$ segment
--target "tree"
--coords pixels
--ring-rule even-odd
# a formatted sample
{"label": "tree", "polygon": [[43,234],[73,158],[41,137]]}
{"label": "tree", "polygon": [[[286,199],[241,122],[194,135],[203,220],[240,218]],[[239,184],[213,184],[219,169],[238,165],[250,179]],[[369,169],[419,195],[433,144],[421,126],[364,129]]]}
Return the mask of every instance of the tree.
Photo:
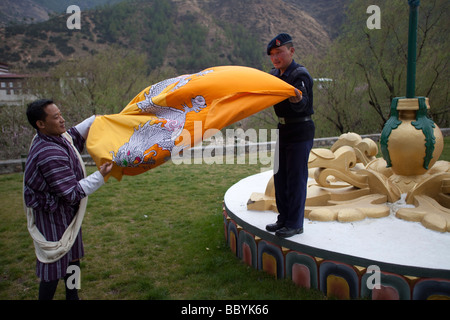
{"label": "tree", "polygon": [[[323,63],[318,69],[328,77],[338,77],[340,81],[333,81],[334,85],[326,91],[326,99],[334,117],[327,114],[327,120],[331,122],[340,130],[345,130],[354,125],[350,120],[345,127],[343,119],[352,119],[358,110],[365,109],[367,103],[372,111],[365,110],[366,116],[361,119],[378,119],[378,123],[371,131],[379,131],[389,117],[390,103],[393,98],[406,95],[406,81],[409,11],[409,6],[406,0],[386,1],[388,0],[377,1],[380,11],[381,24],[379,29],[369,29],[366,23],[369,17],[366,11],[373,1],[353,0],[348,7],[345,21],[341,36],[336,39]],[[419,19],[416,84],[416,95],[429,97],[431,106],[430,114],[439,126],[444,127],[449,125],[449,70],[448,66],[450,47],[447,37],[449,31],[449,24],[445,14],[449,9],[449,2],[445,0],[421,1],[419,8]],[[355,108],[349,105],[349,101],[357,101],[361,98],[361,103],[357,103]],[[346,88],[337,83],[345,82]],[[362,96],[360,89],[365,90]]]}
{"label": "tree", "polygon": [[328,136],[339,135],[351,131],[358,132],[373,133],[374,122],[368,105],[364,103],[364,96],[367,90],[367,86],[356,77],[350,76],[355,74],[355,65],[343,59],[346,53],[335,50],[333,55],[329,55],[318,64],[314,65],[314,73],[319,77],[316,77],[314,89],[315,109],[316,116],[320,123],[322,119],[332,125],[331,127],[321,125],[317,126],[317,136]]}
{"label": "tree", "polygon": [[146,56],[135,52],[117,48],[111,48],[92,56],[64,62],[51,70],[48,76],[35,78],[32,85],[32,92],[39,97],[52,98],[61,108],[68,121],[76,123],[94,114],[110,114],[120,112],[134,97],[138,93],[154,82],[147,78],[148,69],[146,63]]}

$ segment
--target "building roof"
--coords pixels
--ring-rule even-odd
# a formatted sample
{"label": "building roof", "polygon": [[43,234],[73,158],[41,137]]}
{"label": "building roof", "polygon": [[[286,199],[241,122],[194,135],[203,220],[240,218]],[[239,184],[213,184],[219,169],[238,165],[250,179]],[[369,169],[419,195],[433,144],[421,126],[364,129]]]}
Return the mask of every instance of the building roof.
{"label": "building roof", "polygon": [[30,75],[24,74],[20,74],[10,73],[8,64],[4,63],[5,62],[0,62],[0,79],[21,79],[25,78],[30,77]]}
{"label": "building roof", "polygon": [[2,73],[0,73],[0,79],[21,79],[30,77],[30,75],[22,74],[3,73]]}

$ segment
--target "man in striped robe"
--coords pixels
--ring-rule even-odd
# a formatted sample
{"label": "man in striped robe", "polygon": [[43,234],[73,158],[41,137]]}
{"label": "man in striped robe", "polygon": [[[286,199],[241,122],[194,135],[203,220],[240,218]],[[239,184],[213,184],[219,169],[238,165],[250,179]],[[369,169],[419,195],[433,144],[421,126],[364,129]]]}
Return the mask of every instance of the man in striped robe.
{"label": "man in striped robe", "polygon": [[[99,170],[85,178],[84,165],[81,161],[79,154],[83,150],[90,126],[96,117],[94,115],[66,132],[65,121],[58,107],[50,100],[38,100],[28,105],[27,112],[28,121],[38,131],[31,145],[25,168],[24,179],[24,202],[26,207],[32,211],[32,218],[37,233],[47,241],[54,243],[60,241],[65,232],[69,227],[79,211],[80,201],[104,184],[104,177],[110,172],[112,167],[111,163],[101,166]],[[81,229],[76,229],[73,244],[67,248],[63,256],[52,259],[42,259],[38,254],[39,250],[35,249],[37,254],[36,273],[41,280],[39,290],[39,299],[53,299],[60,278],[67,280],[67,269],[69,265],[74,264],[79,266],[79,260],[84,254]],[[78,299],[77,289],[69,289],[66,282],[66,299]]]}

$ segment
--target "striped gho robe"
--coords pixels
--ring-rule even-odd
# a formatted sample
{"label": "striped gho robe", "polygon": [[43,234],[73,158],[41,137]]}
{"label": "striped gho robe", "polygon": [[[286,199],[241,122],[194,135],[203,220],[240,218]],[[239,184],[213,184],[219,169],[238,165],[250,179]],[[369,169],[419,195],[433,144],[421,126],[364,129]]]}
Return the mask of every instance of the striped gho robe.
{"label": "striped gho robe", "polygon": [[[24,177],[24,201],[26,206],[32,208],[36,226],[47,241],[59,241],[77,212],[81,200],[94,191],[104,183],[101,174],[97,171],[86,178],[84,177],[83,168],[74,149],[75,146],[80,154],[84,148],[85,138],[94,117],[71,129],[66,132],[73,138],[73,147],[63,136],[48,136],[38,132],[33,142],[27,159]],[[36,274],[41,280],[48,281],[59,279],[66,275],[69,262],[83,257],[84,253],[81,228],[72,247],[61,259],[51,263],[44,263],[37,259],[36,268]],[[91,187],[86,187],[86,182],[91,184]]]}

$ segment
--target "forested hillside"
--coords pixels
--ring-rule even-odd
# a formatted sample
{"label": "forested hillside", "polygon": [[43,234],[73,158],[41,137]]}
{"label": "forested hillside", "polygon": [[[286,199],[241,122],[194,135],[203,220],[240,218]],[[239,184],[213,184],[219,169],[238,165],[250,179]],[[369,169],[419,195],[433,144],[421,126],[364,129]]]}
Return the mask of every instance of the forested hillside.
{"label": "forested hillside", "polygon": [[95,9],[81,11],[81,30],[69,30],[66,25],[69,14],[59,14],[46,21],[33,24],[11,25],[1,30],[0,36],[5,45],[0,48],[0,60],[9,64],[13,69],[31,72],[35,70],[45,71],[64,60],[91,55],[113,45],[145,53],[148,57],[148,71],[163,67],[173,68],[178,72],[193,72],[209,66],[226,64],[245,65],[260,68],[267,62],[265,55],[265,45],[273,36],[280,32],[290,32],[300,45],[298,51],[302,55],[321,55],[330,44],[330,37],[323,26],[297,5],[280,0],[268,1],[212,0],[213,1],[175,0],[141,1],[135,0],[122,2],[112,5],[105,5]]}

